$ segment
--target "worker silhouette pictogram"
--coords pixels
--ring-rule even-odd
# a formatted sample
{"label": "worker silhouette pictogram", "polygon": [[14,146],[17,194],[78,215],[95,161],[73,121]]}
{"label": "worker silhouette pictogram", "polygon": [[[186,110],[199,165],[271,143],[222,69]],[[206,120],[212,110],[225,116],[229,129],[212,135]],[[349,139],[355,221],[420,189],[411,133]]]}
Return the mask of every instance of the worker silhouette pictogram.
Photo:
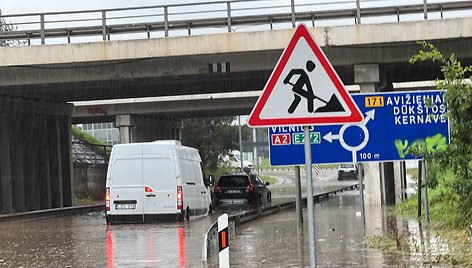
{"label": "worker silhouette pictogram", "polygon": [[[288,84],[292,86],[292,90],[294,94],[294,99],[287,111],[291,114],[294,112],[300,102],[302,97],[306,98],[307,102],[307,109],[309,113],[313,113],[314,109],[314,101],[317,97],[314,95],[310,80],[308,74],[302,69],[292,69],[288,74],[283,81],[284,84]],[[310,72],[314,71],[316,65],[310,60],[306,62],[306,69]],[[290,80],[294,75],[300,75],[294,85]],[[306,87],[306,89],[303,88]]]}

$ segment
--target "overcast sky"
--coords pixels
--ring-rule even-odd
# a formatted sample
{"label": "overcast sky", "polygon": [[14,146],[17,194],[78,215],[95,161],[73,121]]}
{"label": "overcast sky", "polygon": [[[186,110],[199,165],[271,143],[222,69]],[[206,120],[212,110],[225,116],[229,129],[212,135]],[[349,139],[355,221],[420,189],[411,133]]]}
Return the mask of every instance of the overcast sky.
{"label": "overcast sky", "polygon": [[77,1],[69,0],[0,0],[0,9],[2,10],[2,14],[6,15],[28,13],[36,13],[58,11],[72,11],[79,10],[102,9],[118,8],[122,7],[143,6],[161,5],[168,4],[204,2],[212,2],[208,0],[81,0]]}

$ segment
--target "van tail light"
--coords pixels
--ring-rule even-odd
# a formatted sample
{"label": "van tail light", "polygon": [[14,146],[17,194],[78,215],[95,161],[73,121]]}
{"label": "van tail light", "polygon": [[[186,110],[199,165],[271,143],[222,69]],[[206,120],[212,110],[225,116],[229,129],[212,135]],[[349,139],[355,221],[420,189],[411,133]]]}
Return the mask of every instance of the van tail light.
{"label": "van tail light", "polygon": [[148,193],[153,192],[152,188],[148,186],[145,186],[144,189],[145,192]]}
{"label": "van tail light", "polygon": [[183,197],[182,186],[177,186],[177,208],[178,210],[182,210],[183,208]]}
{"label": "van tail light", "polygon": [[214,188],[214,192],[221,192],[221,191],[220,187],[216,186]]}
{"label": "van tail light", "polygon": [[106,203],[106,211],[110,211],[110,189],[108,186],[106,189],[105,201]]}

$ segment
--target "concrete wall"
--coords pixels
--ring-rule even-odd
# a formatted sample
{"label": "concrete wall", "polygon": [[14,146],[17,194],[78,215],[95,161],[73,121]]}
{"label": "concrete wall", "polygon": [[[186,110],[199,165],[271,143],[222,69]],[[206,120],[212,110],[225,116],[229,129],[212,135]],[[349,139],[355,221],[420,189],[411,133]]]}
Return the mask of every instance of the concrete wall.
{"label": "concrete wall", "polygon": [[71,162],[70,149],[71,145],[70,122],[70,114],[73,108],[68,105],[16,98],[0,97],[0,122],[1,126],[0,135],[0,213],[8,213],[62,207],[72,205],[73,187],[71,183]]}
{"label": "concrete wall", "polygon": [[91,198],[95,200],[103,200],[105,195],[106,175],[107,169],[107,165],[95,165],[79,164],[75,163],[73,169],[73,179],[74,183],[75,197],[80,198]]}

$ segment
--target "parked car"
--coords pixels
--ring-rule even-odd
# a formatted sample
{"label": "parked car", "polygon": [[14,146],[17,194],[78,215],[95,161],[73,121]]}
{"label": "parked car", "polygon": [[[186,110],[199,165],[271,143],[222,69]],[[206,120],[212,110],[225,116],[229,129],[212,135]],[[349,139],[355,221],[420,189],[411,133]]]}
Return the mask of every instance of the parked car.
{"label": "parked car", "polygon": [[270,203],[271,201],[271,192],[268,188],[269,182],[263,182],[261,178],[256,174],[251,174],[239,173],[237,174],[225,174],[220,177],[214,188],[214,203],[237,200],[241,200],[256,204],[261,204],[265,202]]}
{"label": "parked car", "polygon": [[341,164],[338,168],[338,180],[353,179],[358,179],[358,171],[356,165],[352,163],[348,163],[346,164]]}

